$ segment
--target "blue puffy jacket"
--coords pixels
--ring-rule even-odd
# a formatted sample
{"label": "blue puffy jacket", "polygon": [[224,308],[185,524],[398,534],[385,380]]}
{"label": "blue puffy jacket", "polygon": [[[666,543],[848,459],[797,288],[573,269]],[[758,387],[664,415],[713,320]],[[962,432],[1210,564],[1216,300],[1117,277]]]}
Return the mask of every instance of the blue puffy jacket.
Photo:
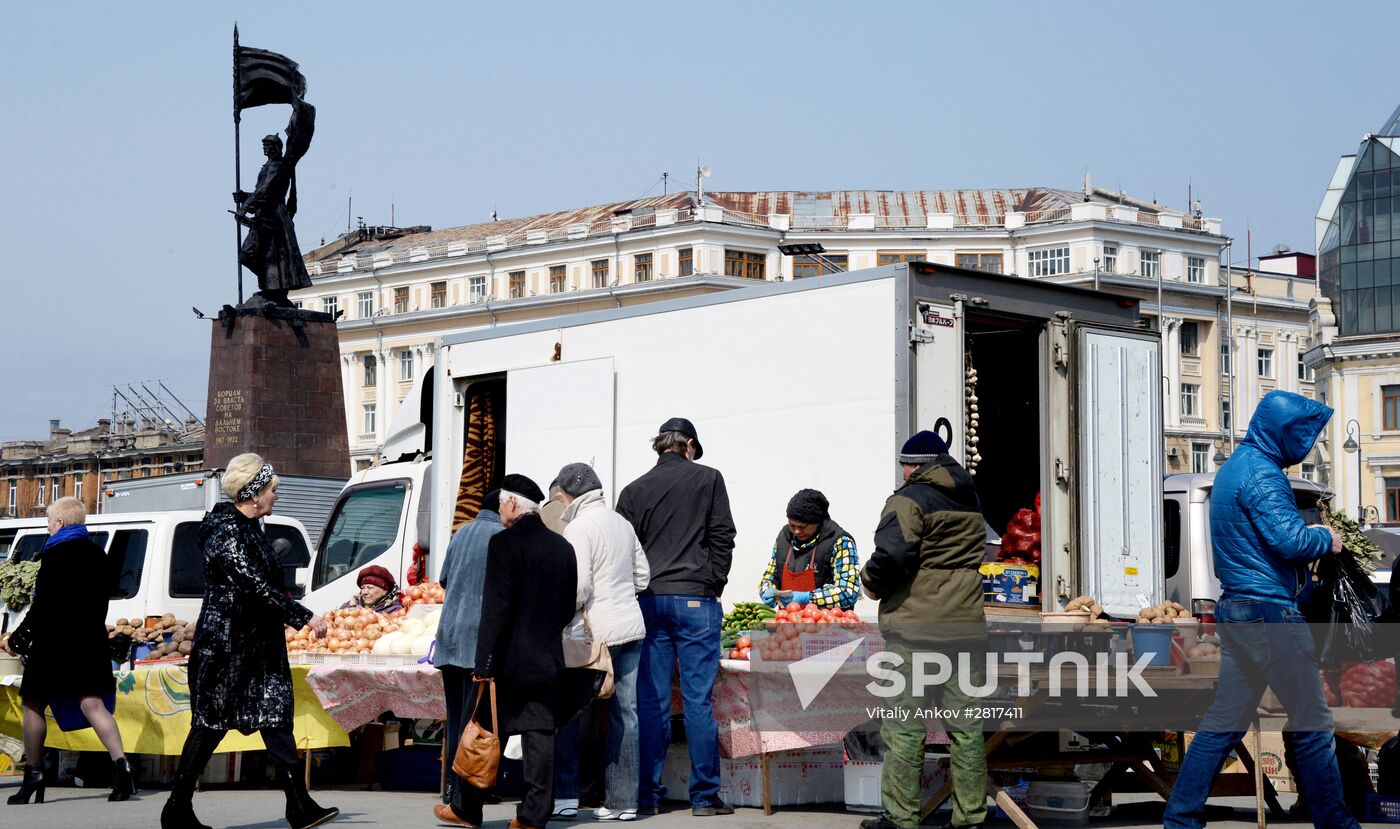
{"label": "blue puffy jacket", "polygon": [[1215,570],[1224,594],[1294,607],[1303,584],[1302,566],[1330,552],[1331,536],[1325,528],[1308,527],[1297,512],[1296,498],[1282,469],[1299,463],[1307,456],[1334,411],[1326,405],[1294,393],[1274,390],[1263,398],[1252,417],[1246,437],[1216,475],[1211,496],[1211,527]]}

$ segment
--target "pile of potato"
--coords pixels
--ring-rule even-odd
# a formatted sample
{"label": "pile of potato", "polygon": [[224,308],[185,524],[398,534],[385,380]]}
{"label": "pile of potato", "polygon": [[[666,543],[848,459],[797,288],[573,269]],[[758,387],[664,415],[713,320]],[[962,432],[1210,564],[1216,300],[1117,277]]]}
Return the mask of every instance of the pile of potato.
{"label": "pile of potato", "polygon": [[1220,646],[1210,641],[1203,640],[1195,644],[1190,646],[1186,649],[1185,654],[1188,658],[1220,658]]}
{"label": "pile of potato", "polygon": [[[172,614],[167,613],[158,621],[148,626],[140,619],[118,619],[115,624],[107,626],[110,639],[120,634],[130,636],[134,645],[150,644],[154,649],[144,659],[150,660],[188,656],[192,649],[195,625],[177,618]],[[164,639],[168,633],[172,639],[168,642]]]}
{"label": "pile of potato", "polygon": [[1170,624],[1178,622],[1188,623],[1196,621],[1187,609],[1177,602],[1164,602],[1154,607],[1143,608],[1138,612],[1137,624]]}

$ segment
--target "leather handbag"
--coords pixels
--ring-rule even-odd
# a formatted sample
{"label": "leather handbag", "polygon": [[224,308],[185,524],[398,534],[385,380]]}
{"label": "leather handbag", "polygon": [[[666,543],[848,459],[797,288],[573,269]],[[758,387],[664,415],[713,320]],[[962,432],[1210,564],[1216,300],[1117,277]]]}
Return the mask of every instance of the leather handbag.
{"label": "leather handbag", "polygon": [[453,761],[452,770],[462,780],[479,789],[488,790],[495,786],[501,755],[501,747],[498,734],[483,727],[477,720],[477,714],[483,697],[489,695],[492,727],[498,728],[496,689],[493,678],[478,682],[478,695],[470,718],[461,736]]}
{"label": "leather handbag", "polygon": [[563,642],[565,668],[587,668],[605,674],[597,699],[608,699],[614,695],[614,674],[609,647],[599,640],[593,634],[587,611],[583,611],[583,619],[587,633],[587,639],[581,640],[564,637]]}

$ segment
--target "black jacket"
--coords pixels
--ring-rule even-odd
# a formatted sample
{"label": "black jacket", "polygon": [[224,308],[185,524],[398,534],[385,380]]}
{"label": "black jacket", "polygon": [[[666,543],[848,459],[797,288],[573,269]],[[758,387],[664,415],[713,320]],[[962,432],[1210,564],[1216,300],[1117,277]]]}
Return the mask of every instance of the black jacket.
{"label": "black jacket", "polygon": [[474,673],[498,680],[500,713],[507,733],[553,728],[557,681],[564,667],[561,635],[576,611],[577,565],[573,548],[563,537],[546,528],[537,513],[520,516],[512,526],[492,536],[489,542]]}
{"label": "black jacket", "polygon": [[632,524],[648,558],[651,574],[648,593],[667,595],[694,595],[720,597],[727,582],[736,533],[723,476],[716,470],[696,463],[677,453],[662,454],[654,468],[624,488],[618,500],[617,511]]}
{"label": "black jacket", "polygon": [[26,669],[20,691],[22,699],[44,701],[111,694],[115,688],[105,621],[108,610],[111,573],[105,551],[90,540],[77,538],[56,544],[42,553],[30,610],[11,638],[16,648],[26,650]]}

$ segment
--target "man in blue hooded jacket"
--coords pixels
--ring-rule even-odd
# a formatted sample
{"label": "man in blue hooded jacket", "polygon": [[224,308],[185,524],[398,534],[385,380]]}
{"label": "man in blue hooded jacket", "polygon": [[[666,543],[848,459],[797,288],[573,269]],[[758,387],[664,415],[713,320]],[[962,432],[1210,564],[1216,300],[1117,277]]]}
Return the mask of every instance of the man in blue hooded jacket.
{"label": "man in blue hooded jacket", "polygon": [[1265,395],[1252,418],[1246,438],[1215,476],[1210,513],[1215,570],[1223,588],[1215,613],[1222,642],[1222,654],[1216,699],[1206,714],[1184,760],[1164,816],[1165,827],[1204,827],[1205,801],[1227,755],[1244,734],[1266,686],[1275,692],[1288,713],[1300,784],[1316,827],[1359,827],[1342,800],[1342,787],[1335,757],[1332,722],[1319,680],[1313,639],[1297,606],[1309,562],[1342,551],[1341,538],[1328,527],[1306,525],[1298,513],[1295,498],[1283,470],[1304,460],[1334,411],[1319,402],[1283,390]]}

